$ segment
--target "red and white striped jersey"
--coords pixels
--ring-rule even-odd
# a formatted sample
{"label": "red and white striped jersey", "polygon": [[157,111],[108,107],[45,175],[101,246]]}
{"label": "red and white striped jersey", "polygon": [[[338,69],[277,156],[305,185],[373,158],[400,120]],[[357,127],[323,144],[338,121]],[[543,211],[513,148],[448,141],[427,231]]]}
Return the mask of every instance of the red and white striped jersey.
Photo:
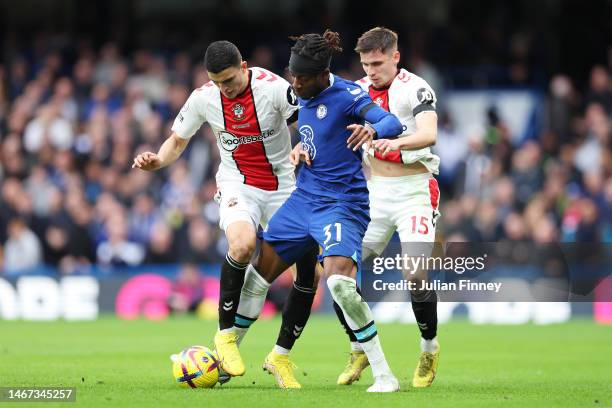
{"label": "red and white striped jersey", "polygon": [[[367,76],[356,82],[361,88],[368,92],[374,102],[386,110],[396,115],[404,127],[404,131],[399,137],[408,136],[416,132],[416,115],[424,111],[435,111],[436,96],[434,91],[424,79],[404,69],[400,69],[397,75],[388,87],[381,89],[375,89]],[[431,153],[430,147],[417,150],[392,151],[383,158],[380,154],[371,149],[368,153],[382,160],[406,164],[421,162],[432,174],[437,174],[440,160],[438,156]]]}
{"label": "red and white striped jersey", "polygon": [[256,67],[249,69],[249,84],[243,93],[232,99],[226,98],[212,81],[193,91],[174,121],[172,130],[182,138],[189,139],[205,122],[209,123],[216,137],[221,158],[221,162],[216,177],[218,186],[229,182],[238,182],[268,191],[272,191],[294,185],[294,168],[289,161],[291,146],[289,131],[285,122],[298,108],[297,98],[288,82],[282,78],[265,69]]}

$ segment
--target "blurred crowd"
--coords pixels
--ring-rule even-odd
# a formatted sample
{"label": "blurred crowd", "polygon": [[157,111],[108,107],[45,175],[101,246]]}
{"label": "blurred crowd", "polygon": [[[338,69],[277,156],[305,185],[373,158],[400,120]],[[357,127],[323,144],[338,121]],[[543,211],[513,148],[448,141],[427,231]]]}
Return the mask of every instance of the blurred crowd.
{"label": "blurred crowd", "polygon": [[[76,44],[69,58],[61,50],[45,49],[0,64],[0,270],[17,271],[48,264],[67,274],[87,270],[91,265],[116,266],[183,262],[188,263],[219,262],[228,248],[218,225],[218,206],[213,200],[216,189],[214,177],[219,161],[215,138],[208,126],[202,126],[177,164],[155,173],[130,169],[135,153],[156,150],[170,133],[170,126],[192,89],[208,81],[201,59],[182,52],[161,55],[147,48],[124,54],[116,44],[109,43],[97,49],[85,44]],[[487,128],[476,134],[460,134],[453,129],[453,119],[441,108],[438,145],[433,149],[441,156],[442,216],[439,226],[441,237],[449,241],[483,241],[516,240],[543,242],[612,241],[612,83],[609,66],[593,66],[588,87],[580,90],[567,75],[553,76],[546,91],[545,122],[538,138],[515,145],[503,118],[489,111]],[[438,91],[445,79],[423,59],[409,59],[407,68],[427,78]],[[273,52],[263,45],[249,55],[249,64],[276,70]],[[364,76],[356,58],[348,69],[338,73],[352,79]]]}
{"label": "blurred crowd", "polygon": [[68,64],[61,52],[51,51],[35,59],[20,58],[0,67],[0,178],[2,187],[0,197],[0,236],[3,269],[8,270],[26,269],[44,263],[57,266],[65,273],[81,270],[95,263],[104,266],[181,262],[218,262],[226,251],[226,243],[218,228],[218,207],[212,200],[216,190],[214,175],[218,162],[215,139],[209,128],[203,127],[179,162],[167,169],[156,173],[133,170],[131,166],[135,152],[155,151],[169,134],[171,124],[193,87],[208,81],[202,63],[193,63],[188,55],[179,53],[167,60],[144,49],[124,58],[115,44],[107,44],[99,50],[81,49],[73,63]]}
{"label": "blurred crowd", "polygon": [[488,113],[488,126],[475,134],[459,134],[453,130],[452,119],[443,113],[440,119],[438,143],[434,149],[441,158],[440,179],[447,194],[442,194],[442,207],[441,231],[446,241],[530,241],[544,244],[554,242],[612,242],[612,95],[611,66],[595,65],[590,72],[590,80],[586,89],[577,89],[570,77],[560,74],[552,77],[542,111],[544,122],[537,137],[514,145],[508,127],[492,108]]}

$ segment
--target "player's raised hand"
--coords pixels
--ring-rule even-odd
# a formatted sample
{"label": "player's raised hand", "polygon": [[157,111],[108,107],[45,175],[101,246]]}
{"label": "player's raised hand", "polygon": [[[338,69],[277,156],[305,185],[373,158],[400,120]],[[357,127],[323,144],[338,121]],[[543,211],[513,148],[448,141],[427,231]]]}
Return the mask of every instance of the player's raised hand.
{"label": "player's raised hand", "polygon": [[352,124],[347,126],[347,130],[352,131],[352,133],[347,140],[347,147],[355,151],[361,147],[364,143],[368,143],[372,141],[376,133],[376,132],[372,127],[367,125]]}
{"label": "player's raised hand", "polygon": [[150,152],[145,152],[136,156],[133,161],[132,168],[136,168],[147,171],[153,171],[158,169],[161,167],[162,161],[156,153]]}
{"label": "player's raised hand", "polygon": [[310,157],[308,152],[302,148],[301,141],[293,148],[290,154],[290,163],[296,167],[301,161],[307,162],[305,163],[310,167],[311,163]]}
{"label": "player's raised hand", "polygon": [[400,149],[399,143],[399,139],[381,139],[372,141],[372,147],[381,153],[383,157],[387,155],[390,151],[396,151]]}

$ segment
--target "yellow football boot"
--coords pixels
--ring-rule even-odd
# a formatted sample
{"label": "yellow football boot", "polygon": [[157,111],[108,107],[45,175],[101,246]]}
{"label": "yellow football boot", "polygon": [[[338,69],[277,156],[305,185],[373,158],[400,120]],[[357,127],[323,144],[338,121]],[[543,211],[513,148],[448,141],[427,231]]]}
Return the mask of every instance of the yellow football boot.
{"label": "yellow football boot", "polygon": [[427,387],[431,385],[435,377],[439,360],[440,348],[438,348],[434,353],[426,352],[422,352],[417,366],[414,373],[412,385],[418,388]]}
{"label": "yellow football boot", "polygon": [[288,355],[279,354],[273,351],[266,356],[263,366],[263,369],[274,376],[279,387],[283,389],[300,389],[301,386],[294,376],[293,371],[296,367],[289,359]]}
{"label": "yellow football boot", "polygon": [[245,366],[242,360],[237,344],[238,336],[232,332],[226,332],[226,333],[218,331],[215,336],[214,340],[216,351],[221,363],[221,368],[228,374],[232,376],[242,376],[245,372]]}
{"label": "yellow football boot", "polygon": [[350,353],[349,360],[343,372],[339,376],[337,380],[337,385],[349,385],[356,381],[360,379],[362,372],[365,368],[369,366],[369,362],[365,352],[361,351],[354,351]]}

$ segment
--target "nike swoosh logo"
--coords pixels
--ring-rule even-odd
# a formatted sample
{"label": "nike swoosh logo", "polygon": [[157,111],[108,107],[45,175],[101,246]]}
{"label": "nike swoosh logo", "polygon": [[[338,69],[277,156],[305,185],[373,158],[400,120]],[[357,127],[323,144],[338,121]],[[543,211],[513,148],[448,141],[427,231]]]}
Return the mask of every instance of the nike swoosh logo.
{"label": "nike swoosh logo", "polygon": [[325,247],[325,250],[327,250],[336,245],[339,245],[339,243],[335,243],[333,244],[332,244],[328,246]]}

